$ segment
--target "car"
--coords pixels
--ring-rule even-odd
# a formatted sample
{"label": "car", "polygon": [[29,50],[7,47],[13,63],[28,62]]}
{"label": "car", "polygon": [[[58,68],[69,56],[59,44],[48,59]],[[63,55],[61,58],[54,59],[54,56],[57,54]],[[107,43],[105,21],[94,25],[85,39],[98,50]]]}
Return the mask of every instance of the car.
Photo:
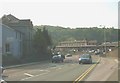
{"label": "car", "polygon": [[87,63],[92,64],[92,58],[90,54],[82,54],[79,58],[79,64],[82,64]]}
{"label": "car", "polygon": [[55,63],[59,62],[63,62],[65,58],[64,55],[57,54],[53,56],[52,59],[52,63],[55,62]]}
{"label": "car", "polygon": [[4,67],[0,66],[0,70],[2,74],[3,73],[5,69]]}
{"label": "car", "polygon": [[72,57],[72,54],[66,54],[66,57]]}
{"label": "car", "polygon": [[8,83],[6,81],[0,78],[0,83]]}
{"label": "car", "polygon": [[99,55],[100,53],[101,52],[95,51],[95,55]]}

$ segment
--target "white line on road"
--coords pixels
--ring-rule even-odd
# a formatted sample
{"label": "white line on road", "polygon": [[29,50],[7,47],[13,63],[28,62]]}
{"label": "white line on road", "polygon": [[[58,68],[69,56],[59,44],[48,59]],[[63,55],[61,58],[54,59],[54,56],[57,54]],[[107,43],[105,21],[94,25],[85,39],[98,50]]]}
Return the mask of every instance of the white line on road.
{"label": "white line on road", "polygon": [[48,73],[41,73],[43,74],[34,75],[34,76],[21,79],[21,81],[23,81],[31,78],[36,77],[47,74]]}
{"label": "white line on road", "polygon": [[59,68],[57,69],[61,69],[63,68]]}
{"label": "white line on road", "polygon": [[113,60],[117,63],[118,63],[118,60],[116,59]]}
{"label": "white line on road", "polygon": [[52,67],[49,69],[54,69],[58,67]]}
{"label": "white line on road", "polygon": [[36,75],[32,75],[28,73],[23,73],[26,75],[31,77],[24,78],[20,80],[23,81],[31,78],[36,77],[47,74],[51,71],[45,70],[39,70],[41,71],[45,71],[47,72]]}
{"label": "white line on road", "polygon": [[43,71],[49,72],[49,70],[38,70],[42,72]]}
{"label": "white line on road", "polygon": [[28,73],[23,73],[28,76],[33,77],[33,75]]}

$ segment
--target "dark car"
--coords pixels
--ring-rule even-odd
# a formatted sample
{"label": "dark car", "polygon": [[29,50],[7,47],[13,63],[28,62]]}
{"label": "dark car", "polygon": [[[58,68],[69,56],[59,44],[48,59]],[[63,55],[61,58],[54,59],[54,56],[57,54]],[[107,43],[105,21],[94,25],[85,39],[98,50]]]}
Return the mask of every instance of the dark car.
{"label": "dark car", "polygon": [[92,58],[90,54],[84,54],[80,56],[79,60],[79,64],[80,64],[83,63],[81,64],[87,63],[92,64]]}
{"label": "dark car", "polygon": [[63,55],[57,55],[59,54],[55,55],[52,57],[52,63],[55,62],[55,63],[59,62],[63,62],[65,58],[65,56]]}

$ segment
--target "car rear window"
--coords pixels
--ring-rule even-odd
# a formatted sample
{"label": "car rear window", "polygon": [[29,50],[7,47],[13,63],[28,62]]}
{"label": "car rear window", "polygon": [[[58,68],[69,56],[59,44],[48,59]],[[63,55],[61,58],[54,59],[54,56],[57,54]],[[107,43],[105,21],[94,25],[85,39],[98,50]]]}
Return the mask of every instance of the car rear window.
{"label": "car rear window", "polygon": [[79,57],[83,58],[90,58],[90,55],[88,54],[84,54]]}

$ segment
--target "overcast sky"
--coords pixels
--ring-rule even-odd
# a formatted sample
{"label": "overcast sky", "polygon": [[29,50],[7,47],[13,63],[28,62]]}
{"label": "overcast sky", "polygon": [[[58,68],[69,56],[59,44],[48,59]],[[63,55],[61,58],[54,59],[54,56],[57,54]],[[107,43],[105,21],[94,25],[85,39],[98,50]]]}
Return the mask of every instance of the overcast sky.
{"label": "overcast sky", "polygon": [[34,25],[48,25],[59,26],[75,28],[76,27],[92,27],[102,25],[108,27],[113,27],[117,28],[118,24],[118,0],[78,0],[40,0],[21,0],[3,0],[2,3],[2,8],[1,6],[2,13],[0,13],[1,18],[4,14],[11,14],[15,16],[20,19],[31,19]]}

